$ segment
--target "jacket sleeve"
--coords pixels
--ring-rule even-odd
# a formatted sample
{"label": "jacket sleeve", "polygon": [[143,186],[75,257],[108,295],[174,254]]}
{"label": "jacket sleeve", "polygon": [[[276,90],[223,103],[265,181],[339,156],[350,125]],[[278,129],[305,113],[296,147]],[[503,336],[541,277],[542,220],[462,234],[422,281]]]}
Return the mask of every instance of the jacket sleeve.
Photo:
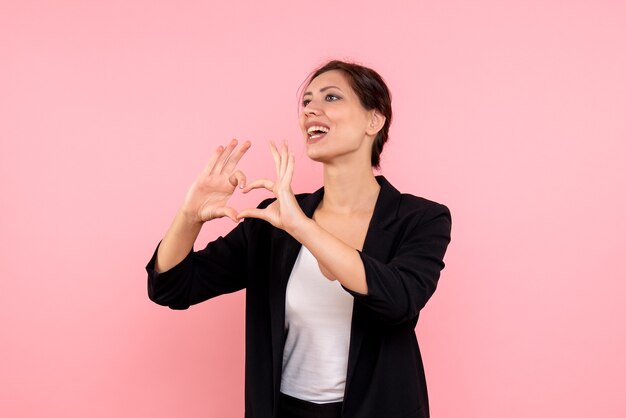
{"label": "jacket sleeve", "polygon": [[203,249],[199,251],[190,251],[184,259],[169,270],[159,273],[154,270],[159,243],[146,267],[148,275],[148,295],[151,300],[160,305],[168,306],[172,309],[186,309],[191,305],[196,304],[216,296],[237,291],[246,287],[247,269],[247,241],[244,221],[238,224],[230,233],[211,242]]}
{"label": "jacket sleeve", "polygon": [[373,311],[386,322],[397,323],[415,319],[435,290],[441,271],[444,267],[443,258],[450,240],[451,226],[451,217],[448,207],[437,203],[430,208],[415,222],[407,227],[407,231],[390,261],[385,263],[359,251],[365,269],[368,291],[366,295],[346,289],[359,302]]}

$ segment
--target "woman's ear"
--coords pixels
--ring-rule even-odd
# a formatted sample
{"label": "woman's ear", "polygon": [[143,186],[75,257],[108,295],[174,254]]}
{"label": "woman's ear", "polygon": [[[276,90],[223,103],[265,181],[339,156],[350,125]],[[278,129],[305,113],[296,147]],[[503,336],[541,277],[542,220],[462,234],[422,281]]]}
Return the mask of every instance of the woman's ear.
{"label": "woman's ear", "polygon": [[369,110],[369,124],[366,130],[367,135],[375,136],[383,127],[385,123],[386,119],[383,115],[381,115],[379,111],[375,109]]}

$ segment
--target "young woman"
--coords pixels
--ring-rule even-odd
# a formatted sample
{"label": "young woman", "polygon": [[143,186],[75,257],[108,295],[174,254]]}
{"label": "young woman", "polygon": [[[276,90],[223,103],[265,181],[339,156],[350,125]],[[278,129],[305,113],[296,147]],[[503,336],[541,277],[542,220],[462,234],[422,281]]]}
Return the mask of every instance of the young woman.
{"label": "young woman", "polygon": [[[414,330],[420,311],[435,290],[450,237],[451,221],[449,210],[441,204],[398,191],[383,177],[372,174],[388,135],[392,114],[390,93],[380,75],[367,67],[333,60],[314,72],[306,85],[299,119],[309,158],[324,164],[324,187],[311,194],[294,195],[290,187],[295,161],[286,144],[271,147],[276,169],[276,179],[261,179],[249,183],[236,165],[251,145],[248,141],[238,148],[235,140],[215,151],[206,167],[191,186],[173,222],[147,266],[149,298],[156,303],[180,310],[219,295],[246,288],[246,418],[304,417],[391,418],[429,417],[429,410],[423,366]],[[203,250],[193,252],[193,245],[204,222],[226,216],[240,222],[229,234],[208,244]],[[263,201],[257,208],[237,211],[227,203],[237,186],[245,193],[260,187],[272,191],[276,198]]]}

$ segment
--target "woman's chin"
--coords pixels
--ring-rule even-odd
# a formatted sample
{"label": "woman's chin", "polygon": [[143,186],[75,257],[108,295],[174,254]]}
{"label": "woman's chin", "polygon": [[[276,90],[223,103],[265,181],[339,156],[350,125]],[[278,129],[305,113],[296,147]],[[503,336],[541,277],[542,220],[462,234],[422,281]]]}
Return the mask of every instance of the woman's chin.
{"label": "woman's chin", "polygon": [[326,160],[324,153],[323,153],[318,150],[314,149],[314,147],[310,147],[307,143],[307,147],[306,149],[307,155],[312,161],[321,162],[325,162]]}

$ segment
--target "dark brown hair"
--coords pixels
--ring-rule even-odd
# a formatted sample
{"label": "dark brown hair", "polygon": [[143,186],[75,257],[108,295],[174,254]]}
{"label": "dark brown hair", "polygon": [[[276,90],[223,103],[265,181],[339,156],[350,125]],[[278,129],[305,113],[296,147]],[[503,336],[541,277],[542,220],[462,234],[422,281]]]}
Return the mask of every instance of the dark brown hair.
{"label": "dark brown hair", "polygon": [[385,118],[385,124],[378,133],[375,139],[372,147],[371,162],[372,167],[380,168],[380,155],[384,145],[388,139],[389,128],[392,120],[391,95],[387,86],[381,76],[375,70],[354,63],[350,63],[338,60],[332,60],[317,69],[310,75],[305,83],[308,86],[313,79],[322,74],[329,71],[336,70],[342,71],[346,77],[351,87],[359,99],[362,106],[367,110],[377,109]]}

